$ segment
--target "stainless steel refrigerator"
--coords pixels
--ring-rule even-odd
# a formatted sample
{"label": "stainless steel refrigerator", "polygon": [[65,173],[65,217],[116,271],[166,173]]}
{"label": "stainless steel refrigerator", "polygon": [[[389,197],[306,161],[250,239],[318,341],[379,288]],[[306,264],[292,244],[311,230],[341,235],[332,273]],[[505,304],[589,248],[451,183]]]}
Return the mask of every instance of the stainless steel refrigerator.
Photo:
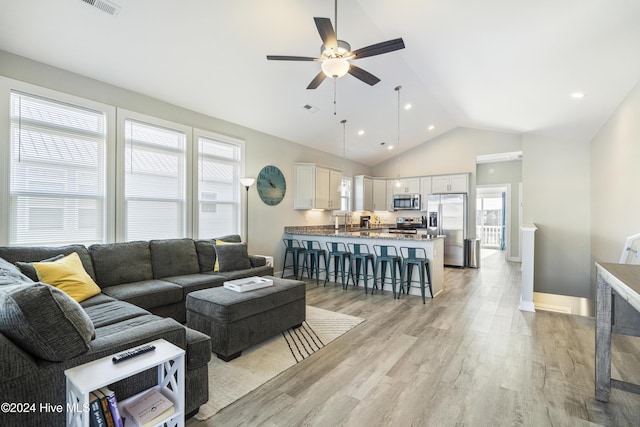
{"label": "stainless steel refrigerator", "polygon": [[429,195],[427,202],[427,223],[428,233],[434,235],[442,235],[445,237],[444,246],[444,265],[453,266],[464,267],[464,243],[467,236],[467,194],[443,194],[441,195]]}

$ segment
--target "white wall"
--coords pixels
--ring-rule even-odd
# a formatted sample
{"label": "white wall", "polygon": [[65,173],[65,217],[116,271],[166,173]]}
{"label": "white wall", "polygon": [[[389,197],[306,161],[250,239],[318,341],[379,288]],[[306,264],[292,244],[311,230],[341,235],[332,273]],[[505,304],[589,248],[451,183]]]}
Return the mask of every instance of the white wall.
{"label": "white wall", "polygon": [[[400,159],[400,176],[414,176],[459,173],[470,173],[468,202],[469,212],[475,212],[476,206],[475,195],[476,179],[476,155],[518,151],[522,150],[521,136],[517,134],[487,131],[464,128],[457,128],[419,146],[402,153]],[[392,158],[387,161],[372,167],[372,176],[395,177],[397,173],[397,158]],[[472,216],[469,220],[469,238],[475,238],[475,223]]]}
{"label": "white wall", "polygon": [[522,170],[523,190],[523,224],[535,223],[538,228],[535,238],[535,267],[534,290],[538,292],[583,297],[590,297],[590,199],[590,151],[588,142],[561,140],[535,135],[523,135],[523,166]]}
{"label": "white wall", "polygon": [[[0,75],[33,84],[171,121],[237,138],[245,141],[245,175],[256,177],[261,168],[267,165],[274,165],[279,167],[286,177],[287,191],[284,200],[276,206],[265,205],[258,196],[255,185],[249,191],[249,253],[275,256],[275,266],[277,271],[281,268],[283,247],[282,241],[283,227],[291,225],[320,224],[330,224],[330,212],[294,211],[293,206],[293,162],[312,162],[340,168],[344,167],[345,175],[371,174],[368,166],[352,162],[346,162],[341,158],[241,126],[182,108],[150,97],[37,62],[0,50]],[[341,133],[337,131],[337,136],[341,139]],[[242,189],[243,202],[245,195]]]}
{"label": "white wall", "polygon": [[[592,261],[611,262],[618,262],[623,249],[626,237],[640,232],[640,83],[632,90],[591,142],[591,185],[592,189],[591,210],[592,221],[591,235]],[[592,275],[596,270],[592,269]]]}

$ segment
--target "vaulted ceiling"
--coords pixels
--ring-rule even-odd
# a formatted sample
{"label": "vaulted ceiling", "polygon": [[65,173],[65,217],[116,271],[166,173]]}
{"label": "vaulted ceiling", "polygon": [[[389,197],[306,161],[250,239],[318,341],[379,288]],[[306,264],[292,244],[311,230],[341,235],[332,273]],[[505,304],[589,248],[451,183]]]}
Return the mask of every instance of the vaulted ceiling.
{"label": "vaulted ceiling", "polygon": [[[400,111],[400,151],[424,143],[458,126],[521,133],[528,132],[588,142],[640,79],[640,2],[635,0],[394,0],[339,0],[337,38],[348,41],[354,49],[402,36],[406,49],[358,60],[354,63],[382,80],[372,87],[349,75],[336,80],[334,116],[334,82],[328,78],[314,91],[305,88],[321,68],[318,62],[266,61],[266,55],[318,56],[322,45],[313,17],[327,17],[334,21],[334,0],[112,0],[122,8],[113,17],[79,0],[22,0],[1,2],[0,11],[0,49],[163,100],[173,104],[342,156],[342,119],[347,119],[347,158],[372,166],[396,155],[385,147],[398,144],[398,98],[394,87],[401,85],[401,105],[412,103],[412,109]],[[580,100],[570,97],[575,91],[585,94]]]}

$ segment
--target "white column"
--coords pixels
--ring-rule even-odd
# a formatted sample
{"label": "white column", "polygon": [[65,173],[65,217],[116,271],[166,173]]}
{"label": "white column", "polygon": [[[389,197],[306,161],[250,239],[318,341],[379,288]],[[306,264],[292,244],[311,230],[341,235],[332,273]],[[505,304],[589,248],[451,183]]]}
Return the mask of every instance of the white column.
{"label": "white column", "polygon": [[534,269],[535,247],[535,232],[538,228],[533,224],[529,224],[521,226],[522,236],[522,259],[521,272],[522,276],[521,283],[521,299],[519,309],[523,311],[535,312],[533,295],[534,283]]}

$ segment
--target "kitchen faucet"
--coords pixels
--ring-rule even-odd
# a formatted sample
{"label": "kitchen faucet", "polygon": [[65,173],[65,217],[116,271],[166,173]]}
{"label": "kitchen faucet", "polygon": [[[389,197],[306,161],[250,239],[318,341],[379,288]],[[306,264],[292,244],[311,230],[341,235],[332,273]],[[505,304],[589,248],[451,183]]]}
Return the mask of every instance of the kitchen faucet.
{"label": "kitchen faucet", "polygon": [[336,219],[342,216],[344,219],[344,229],[345,233],[347,230],[347,226],[351,221],[351,213],[349,212],[344,212],[346,213],[338,214],[334,214],[334,218],[336,218]]}

